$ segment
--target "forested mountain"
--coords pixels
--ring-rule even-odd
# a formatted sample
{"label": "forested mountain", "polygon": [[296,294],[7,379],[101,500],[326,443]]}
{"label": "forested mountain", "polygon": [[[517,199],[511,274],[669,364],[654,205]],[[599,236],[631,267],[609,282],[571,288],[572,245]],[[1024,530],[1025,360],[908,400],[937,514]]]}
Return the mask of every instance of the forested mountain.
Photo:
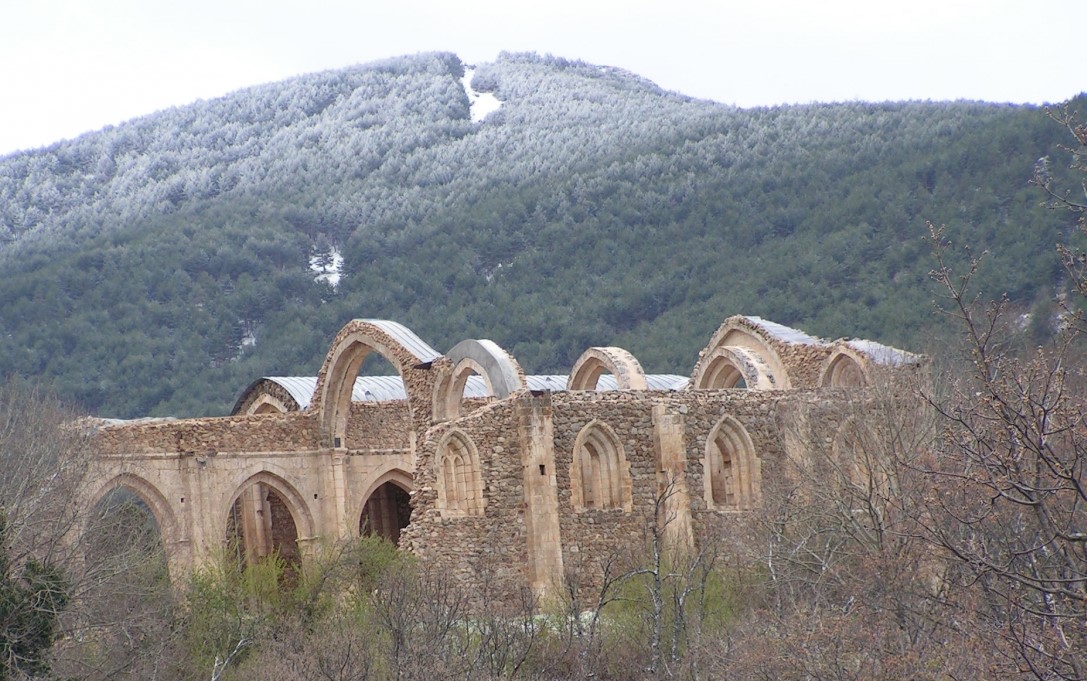
{"label": "forested mountain", "polygon": [[[755,314],[823,336],[864,336],[921,350],[941,320],[932,312],[925,220],[946,224],[953,241],[993,252],[980,280],[990,296],[1006,292],[1022,310],[1048,311],[1063,282],[1054,244],[1068,234],[1069,216],[1040,207],[1042,196],[1027,183],[1041,158],[1052,155],[1051,173],[1067,172],[1057,147],[1065,133],[1036,107],[972,103],[852,103],[744,109],[683,97],[621,70],[535,55],[507,54],[474,70],[473,87],[501,99],[502,107],[477,123],[461,80],[466,68],[453,54],[427,54],[306,76],[158,113],[56,145],[0,158],[0,376],[19,374],[45,380],[92,411],[108,416],[223,414],[246,383],[261,375],[315,375],[332,335],[350,317],[374,317],[400,320],[441,351],[467,337],[489,337],[513,352],[529,372],[565,372],[586,346],[604,344],[626,346],[653,372],[687,373],[714,328],[729,314]],[[328,260],[343,256],[342,276],[335,286],[311,270],[311,259]]]}

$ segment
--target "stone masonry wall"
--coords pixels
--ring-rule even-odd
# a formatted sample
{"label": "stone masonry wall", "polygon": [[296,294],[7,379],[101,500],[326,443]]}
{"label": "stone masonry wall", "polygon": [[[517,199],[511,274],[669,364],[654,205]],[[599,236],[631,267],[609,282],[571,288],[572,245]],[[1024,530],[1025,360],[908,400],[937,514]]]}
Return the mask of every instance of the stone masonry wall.
{"label": "stone masonry wall", "polygon": [[[470,593],[487,594],[498,588],[506,598],[525,584],[527,559],[524,511],[523,470],[517,441],[513,402],[505,401],[486,406],[464,417],[432,428],[417,451],[415,476],[416,488],[412,495],[412,522],[401,535],[401,546],[420,556],[424,564],[435,566],[468,587]],[[443,518],[439,509],[436,485],[437,447],[443,436],[453,429],[458,430],[471,441],[478,453],[482,471],[485,506],[483,515]]]}
{"label": "stone masonry wall", "polygon": [[410,448],[412,421],[408,402],[405,400],[380,402],[352,402],[348,421],[346,444],[347,448],[353,450],[405,450]]}
{"label": "stone masonry wall", "polygon": [[[613,557],[627,557],[632,550],[638,552],[653,523],[658,481],[656,457],[653,444],[652,406],[656,401],[666,399],[665,394],[642,391],[579,391],[553,394],[555,460],[558,477],[558,502],[564,564],[567,570],[584,588],[582,598],[591,598],[593,590],[599,588],[599,565],[601,560]],[[594,419],[604,423],[616,434],[623,448],[631,479],[632,508],[629,512],[623,509],[575,509],[571,493],[571,470],[576,439],[583,429]]]}
{"label": "stone masonry wall", "polygon": [[316,415],[309,412],[290,412],[286,413],[215,418],[157,421],[145,423],[129,423],[103,427],[98,435],[105,454],[162,453],[256,452],[313,450],[317,441]]}

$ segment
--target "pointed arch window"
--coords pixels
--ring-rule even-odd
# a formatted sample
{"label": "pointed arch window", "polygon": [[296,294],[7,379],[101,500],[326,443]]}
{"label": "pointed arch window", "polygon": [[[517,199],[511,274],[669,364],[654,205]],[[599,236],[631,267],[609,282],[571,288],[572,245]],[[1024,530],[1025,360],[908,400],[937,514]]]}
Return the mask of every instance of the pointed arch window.
{"label": "pointed arch window", "polygon": [[708,508],[715,510],[747,510],[758,504],[761,487],[761,466],[751,439],[742,425],[733,418],[726,416],[715,426],[707,440],[704,464],[704,477],[705,499]]}
{"label": "pointed arch window", "polygon": [[632,508],[632,484],[629,468],[622,445],[612,429],[602,422],[595,420],[582,429],[576,440],[570,469],[572,504],[577,511],[592,509],[622,509],[629,512]]}

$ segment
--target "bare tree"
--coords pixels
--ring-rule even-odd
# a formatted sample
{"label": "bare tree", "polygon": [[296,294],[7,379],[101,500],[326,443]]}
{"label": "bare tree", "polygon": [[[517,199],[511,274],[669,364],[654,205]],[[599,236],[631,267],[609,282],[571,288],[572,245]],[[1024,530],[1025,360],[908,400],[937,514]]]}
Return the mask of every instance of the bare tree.
{"label": "bare tree", "polygon": [[[1047,110],[1051,119],[1066,129],[1072,140],[1071,144],[1061,149],[1071,157],[1069,166],[1072,172],[1079,176],[1079,185],[1075,190],[1060,187],[1051,172],[1049,157],[1042,157],[1036,164],[1032,180],[1047,196],[1046,205],[1054,209],[1067,210],[1074,216],[1076,228],[1080,235],[1087,235],[1087,124],[1080,120],[1076,111],[1066,105]],[[1057,247],[1074,287],[1081,297],[1087,297],[1087,253],[1067,243],[1058,243]]]}
{"label": "bare tree", "polygon": [[927,535],[971,576],[971,581],[986,596],[987,614],[998,624],[1010,658],[1020,672],[1040,678],[1087,679],[1087,450],[1087,411],[1077,325],[1068,326],[1053,344],[1023,358],[1009,350],[1006,333],[1007,300],[981,305],[969,289],[980,262],[975,258],[960,276],[945,264],[948,246],[940,229],[932,227],[930,232],[938,264],[932,275],[944,292],[947,313],[959,321],[970,357],[971,374],[960,383],[949,402],[933,401],[945,421],[941,455],[931,471],[933,512]]}
{"label": "bare tree", "polygon": [[46,392],[14,379],[0,386],[0,515],[3,519],[0,580],[0,647],[3,651],[2,668],[9,674],[53,672],[63,677],[81,679],[170,676],[167,651],[177,641],[171,630],[173,596],[166,573],[161,541],[150,514],[135,497],[116,494],[92,508],[85,508],[82,493],[87,460],[95,455],[95,422],[83,418]]}
{"label": "bare tree", "polygon": [[67,538],[80,516],[71,502],[83,476],[79,458],[89,453],[90,437],[78,428],[70,427],[72,414],[52,398],[14,379],[0,387],[0,653],[0,664],[6,676],[47,672],[50,647],[61,634],[60,617],[77,588],[73,575],[81,560]]}

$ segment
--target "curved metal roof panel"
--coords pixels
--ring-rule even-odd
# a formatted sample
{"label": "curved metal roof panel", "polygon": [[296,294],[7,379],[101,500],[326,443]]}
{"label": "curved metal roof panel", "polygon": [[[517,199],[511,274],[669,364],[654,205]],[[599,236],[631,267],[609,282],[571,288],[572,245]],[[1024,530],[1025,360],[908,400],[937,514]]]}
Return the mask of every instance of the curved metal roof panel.
{"label": "curved metal roof panel", "polygon": [[534,391],[548,390],[555,391],[565,391],[569,377],[566,375],[533,375],[525,377],[527,388]]}
{"label": "curved metal roof panel", "polygon": [[352,391],[352,401],[383,401],[406,400],[407,396],[401,376],[357,376]]}
{"label": "curved metal roof panel", "polygon": [[689,377],[685,376],[662,374],[646,375],[649,390],[670,390],[677,391],[685,389],[688,385],[690,381]]}
{"label": "curved metal roof panel", "polygon": [[393,338],[417,357],[423,362],[429,362],[438,358],[440,354],[416,335],[413,331],[400,323],[387,320],[367,319],[362,321],[376,326]]}
{"label": "curved metal roof panel", "polygon": [[299,406],[300,410],[307,408],[311,400],[316,386],[317,377],[266,377],[266,380],[273,381],[285,389],[291,396]]}
{"label": "curved metal roof panel", "polygon": [[773,322],[768,321],[757,316],[744,316],[746,320],[760,328],[772,337],[783,342],[796,344],[809,345],[825,345],[826,341],[816,337],[811,336],[801,331]]}

